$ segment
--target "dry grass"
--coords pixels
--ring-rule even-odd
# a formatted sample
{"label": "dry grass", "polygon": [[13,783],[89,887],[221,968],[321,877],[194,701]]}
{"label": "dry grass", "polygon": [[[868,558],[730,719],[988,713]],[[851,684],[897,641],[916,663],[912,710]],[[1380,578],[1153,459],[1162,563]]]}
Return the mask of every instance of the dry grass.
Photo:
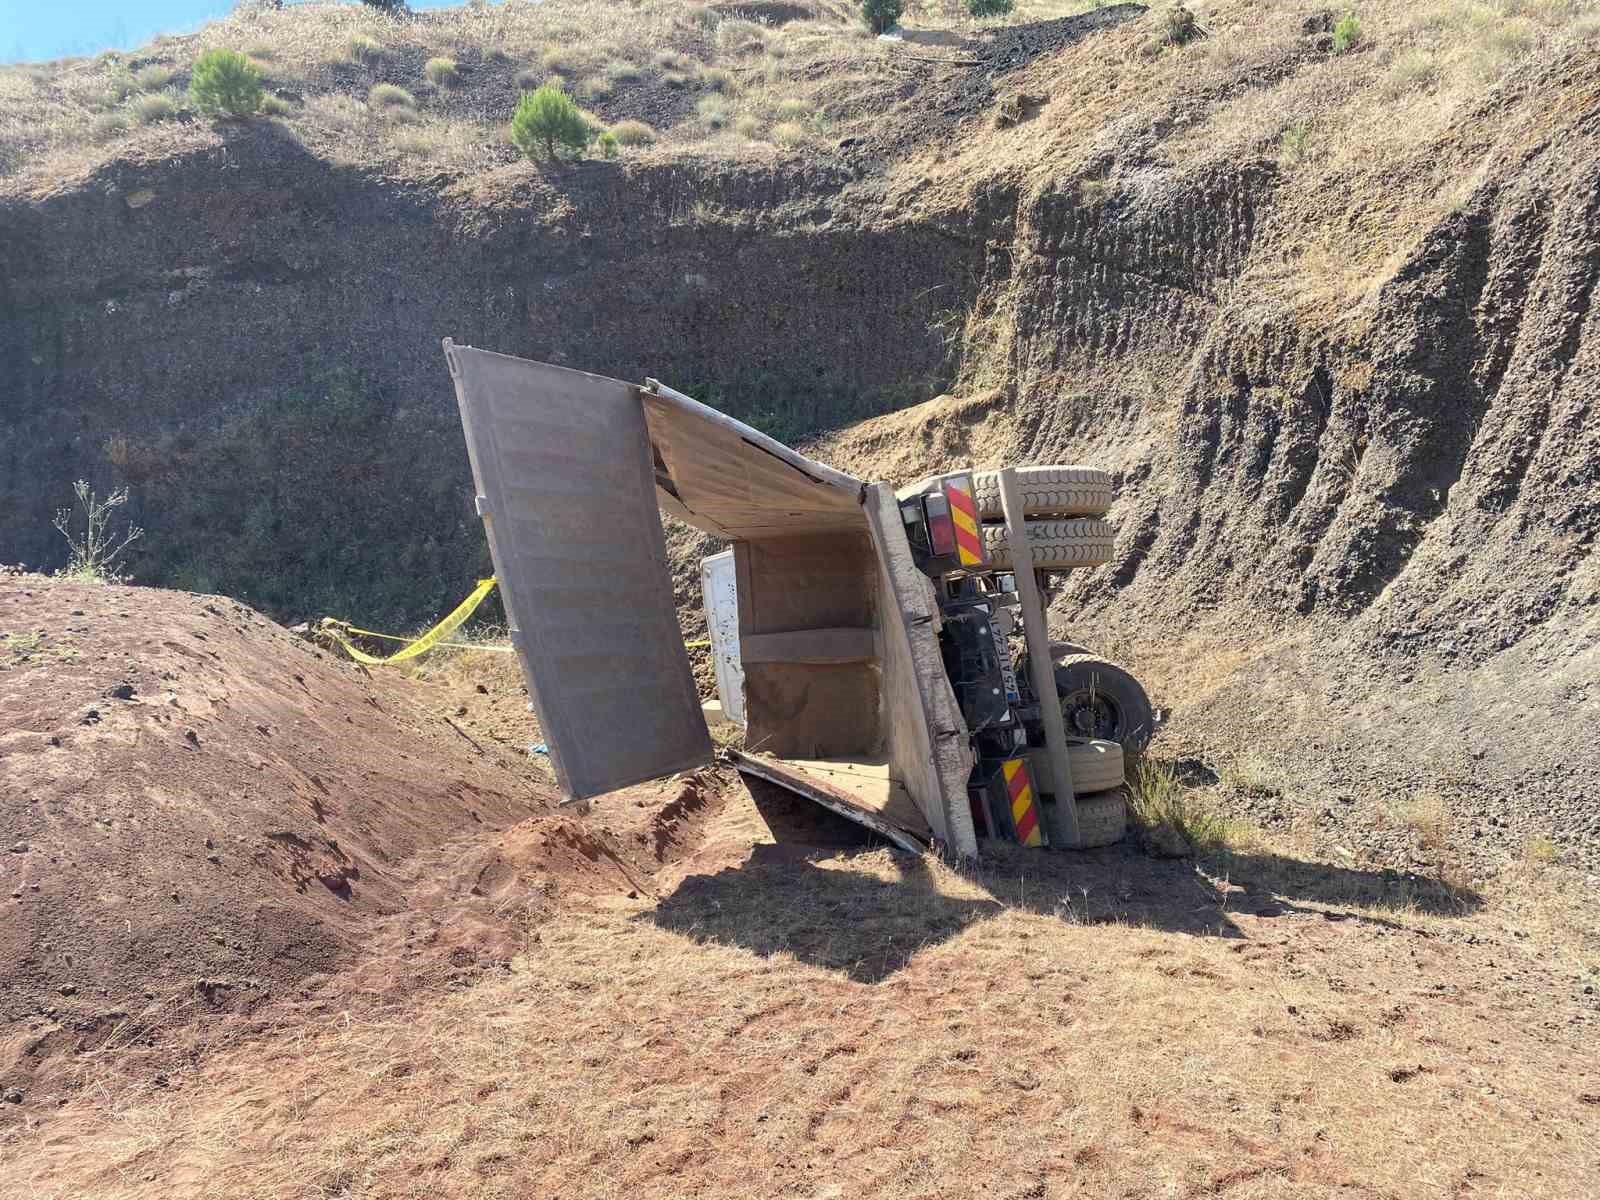
{"label": "dry grass", "polygon": [[1130,815],[1136,823],[1147,827],[1166,826],[1177,832],[1198,852],[1203,854],[1225,849],[1246,850],[1262,840],[1259,831],[1245,823],[1225,816],[1179,780],[1172,764],[1147,757],[1141,757],[1132,763],[1128,775],[1128,802]]}
{"label": "dry grass", "polygon": [[[663,140],[693,144],[707,135],[706,124],[693,109],[700,91],[734,92],[740,80],[732,69],[770,41],[785,40],[813,87],[828,87],[833,43],[859,45],[851,14],[843,4],[824,20],[803,22],[803,32],[770,29],[702,7],[687,10],[676,0],[645,0],[627,5],[604,0],[550,0],[541,5],[481,5],[420,11],[400,19],[357,4],[306,3],[279,11],[265,6],[242,7],[194,34],[160,38],[138,53],[0,69],[0,175],[39,179],[101,159],[101,144],[117,142],[137,124],[123,108],[142,92],[158,93],[182,80],[197,54],[215,47],[245,50],[271,85],[290,88],[305,101],[282,115],[310,150],[344,163],[415,157],[418,142],[371,136],[358,125],[321,119],[343,105],[335,96],[363,97],[376,84],[400,85],[408,76],[432,82],[424,115],[442,121],[481,124],[486,96],[501,106],[507,79],[528,90],[554,76],[564,77],[590,101],[608,102],[632,87],[676,86],[689,95],[679,128],[661,130]],[[196,129],[184,144],[219,135]],[[660,61],[647,69],[639,63],[653,55]],[[442,66],[456,63],[454,78]]]}
{"label": "dry grass", "polygon": [[436,56],[429,59],[423,69],[424,76],[430,83],[441,87],[452,86],[460,80],[459,70],[455,60],[441,56]]}
{"label": "dry grass", "polygon": [[1390,810],[1391,817],[1396,823],[1410,831],[1424,850],[1438,854],[1450,844],[1452,827],[1449,809],[1443,798],[1435,792],[1424,792],[1392,804]]}
{"label": "dry grass", "polygon": [[[507,75],[528,89],[557,74],[602,108],[632,87],[671,86],[688,93],[680,124],[662,130],[663,142],[690,144],[734,126],[796,149],[823,144],[841,128],[880,117],[906,81],[892,51],[865,34],[850,5],[830,4],[818,18],[771,26],[670,0],[550,0],[542,5],[484,5],[421,11],[402,21],[363,6],[311,3],[286,9],[244,8],[192,35],[160,39],[140,53],[0,70],[0,173],[10,175],[96,160],[95,142],[114,141],[135,123],[110,116],[139,92],[159,92],[182,78],[196,54],[217,46],[245,49],[270,81],[306,97],[361,93],[399,68],[421,78],[430,61],[453,60],[462,70],[454,86],[428,98],[438,118],[482,122],[484,89],[499,97]],[[1287,128],[1315,127],[1318,169],[1335,175],[1379,162],[1437,132],[1481,92],[1558,39],[1590,36],[1600,24],[1600,0],[1441,0],[1362,11],[1358,50],[1304,66],[1267,87],[1229,84],[1297,36],[1298,9],[1219,0],[1201,16],[1210,35],[1148,65],[1100,55],[1074,59],[1071,77],[1100,96],[1205,88],[1215,99],[1165,145],[1171,152],[1233,162],[1275,151]],[[1047,20],[1095,7],[1080,0],[1023,0],[1010,18],[975,23],[956,7],[908,13],[913,26],[970,33],[992,24]],[[397,153],[382,138],[328,143],[329,129],[304,122],[310,103],[287,115],[314,151],[347,161]],[[1358,239],[1356,252],[1334,264],[1358,295],[1382,278],[1385,260],[1364,251],[1375,239]],[[728,120],[708,126],[694,110],[697,91],[739,92]],[[1098,105],[1072,103],[1050,111],[1093,113]],[[804,115],[774,111],[786,99],[804,106]],[[1127,35],[1148,36],[1159,11]],[[629,60],[654,54],[648,71]],[[352,62],[368,77],[351,80]],[[1321,234],[1307,226],[1308,247]]]}
{"label": "dry grass", "polygon": [[649,145],[655,141],[655,131],[646,123],[636,120],[624,120],[611,127],[611,131],[620,145],[633,147]]}

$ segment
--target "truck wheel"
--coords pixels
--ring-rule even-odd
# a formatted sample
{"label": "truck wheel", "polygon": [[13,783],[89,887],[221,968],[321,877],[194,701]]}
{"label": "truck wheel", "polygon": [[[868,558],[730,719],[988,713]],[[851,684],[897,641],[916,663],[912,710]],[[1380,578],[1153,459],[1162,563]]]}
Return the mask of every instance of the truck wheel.
{"label": "truck wheel", "polygon": [[[1025,516],[1044,515],[1067,517],[1103,515],[1111,506],[1113,495],[1110,475],[1104,471],[1080,466],[1046,465],[1013,468],[1022,497]],[[1000,519],[1004,517],[997,473],[992,471],[978,471],[973,474],[975,497],[981,519]]]}
{"label": "truck wheel", "polygon": [[1118,742],[1127,750],[1136,752],[1143,749],[1154,732],[1153,712],[1145,689],[1124,669],[1106,660],[1088,654],[1076,654],[1057,660],[1055,666],[1056,685],[1068,738],[1100,738]]}
{"label": "truck wheel", "polygon": [[[1114,741],[1068,737],[1068,755],[1075,794],[1099,792],[1120,787],[1124,781],[1124,751],[1122,745]],[[1042,794],[1056,794],[1048,751],[1045,747],[1031,747],[1028,752],[1028,763],[1036,791]]]}
{"label": "truck wheel", "polygon": [[1122,792],[1117,789],[1078,797],[1076,803],[1081,849],[1109,846],[1122,840],[1127,830],[1126,804]]}
{"label": "truck wheel", "polygon": [[[1111,560],[1115,536],[1113,527],[1105,521],[1094,519],[1028,521],[1024,523],[1035,570],[1056,571],[1101,565]],[[1008,527],[1003,524],[985,524],[981,528],[989,568],[1000,570],[1014,570],[1008,539]]]}

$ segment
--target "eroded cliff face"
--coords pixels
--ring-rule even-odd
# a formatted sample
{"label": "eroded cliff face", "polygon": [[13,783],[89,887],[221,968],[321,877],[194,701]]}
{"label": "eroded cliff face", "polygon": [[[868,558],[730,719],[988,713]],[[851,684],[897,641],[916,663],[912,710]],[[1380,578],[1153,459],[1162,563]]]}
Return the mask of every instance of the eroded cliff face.
{"label": "eroded cliff face", "polygon": [[895,220],[847,167],[583,164],[542,178],[515,170],[469,183],[399,184],[312,158],[293,141],[257,129],[185,160],[112,164],[59,196],[4,205],[0,231],[6,293],[0,359],[10,382],[0,493],[0,560],[56,566],[66,549],[49,524],[75,478],[132,485],[131,517],[149,531],[133,564],[137,579],[241,595],[282,615],[336,608],[413,621],[449,600],[485,561],[441,338],[629,378],[660,377],[789,438],[934,394],[951,369],[938,317],[976,283],[975,238],[936,221]]}
{"label": "eroded cliff face", "polygon": [[[1600,836],[1590,712],[1600,697],[1600,569],[1592,552],[1600,525],[1600,321],[1591,304],[1600,269],[1600,93],[1592,60],[1576,53],[1530,70],[1379,169],[1348,172],[1337,191],[1307,190],[1265,164],[1147,171],[1109,199],[1046,185],[1020,201],[1007,300],[1017,314],[1010,354],[1017,375],[1012,454],[1037,461],[1089,459],[1115,464],[1120,484],[1117,561],[1069,585],[1055,612],[1069,630],[1144,662],[1203,741],[1282,752],[1283,770],[1402,802],[1421,791],[1491,793],[1502,810],[1576,840]],[[1331,222],[1351,261],[1318,257]],[[1359,213],[1381,211],[1380,237],[1363,240]],[[1425,194],[1409,182],[1430,176],[1459,182]]]}

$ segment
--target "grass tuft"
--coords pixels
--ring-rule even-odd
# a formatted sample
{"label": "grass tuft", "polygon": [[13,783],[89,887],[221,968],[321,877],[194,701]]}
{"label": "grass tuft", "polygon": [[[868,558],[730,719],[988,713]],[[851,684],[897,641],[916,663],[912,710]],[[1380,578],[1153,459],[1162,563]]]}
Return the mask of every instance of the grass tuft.
{"label": "grass tuft", "polygon": [[810,133],[804,125],[796,121],[784,121],[775,125],[770,132],[769,139],[776,144],[788,148],[797,148],[810,142]]}
{"label": "grass tuft", "polygon": [[377,62],[384,57],[384,47],[376,39],[364,34],[357,34],[349,38],[345,45],[346,55],[351,61],[369,65]]}
{"label": "grass tuft", "polygon": [[368,104],[374,108],[415,108],[416,100],[411,93],[396,85],[388,83],[375,84],[368,92]]}
{"label": "grass tuft", "polygon": [[657,137],[653,128],[644,122],[636,120],[624,120],[612,126],[610,131],[620,145],[630,147],[651,145]]}
{"label": "grass tuft", "polygon": [[702,122],[709,131],[716,131],[726,128],[732,120],[733,112],[730,102],[722,95],[713,93],[704,97],[697,103],[697,112]]}
{"label": "grass tuft", "polygon": [[454,86],[459,80],[459,70],[455,60],[441,55],[428,59],[424,67],[424,75],[427,80],[437,86],[442,87]]}
{"label": "grass tuft", "polygon": [[1148,827],[1164,825],[1177,832],[1199,852],[1245,848],[1257,840],[1256,832],[1248,824],[1227,818],[1203,801],[1178,779],[1172,764],[1141,757],[1133,765],[1129,775],[1128,812],[1138,824]]}
{"label": "grass tuft", "polygon": [[173,119],[178,115],[178,106],[170,96],[158,93],[140,96],[131,103],[130,110],[134,119],[138,124],[147,125]]}

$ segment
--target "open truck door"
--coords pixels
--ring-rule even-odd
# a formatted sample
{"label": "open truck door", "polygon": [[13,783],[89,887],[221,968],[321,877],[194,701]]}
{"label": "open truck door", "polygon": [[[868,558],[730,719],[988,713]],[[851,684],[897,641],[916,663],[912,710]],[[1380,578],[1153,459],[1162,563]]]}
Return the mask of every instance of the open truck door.
{"label": "open truck door", "polygon": [[812,461],[750,427],[653,381],[636,385],[452,344],[444,345],[457,392],[482,515],[517,650],[562,788],[578,799],[709,762],[710,742],[674,611],[659,510],[732,542],[747,751],[729,754],[741,771],[777,781],[915,851],[937,841],[965,858],[977,854],[966,783],[973,763],[961,711],[942,666],[934,591],[913,560],[893,490]]}

